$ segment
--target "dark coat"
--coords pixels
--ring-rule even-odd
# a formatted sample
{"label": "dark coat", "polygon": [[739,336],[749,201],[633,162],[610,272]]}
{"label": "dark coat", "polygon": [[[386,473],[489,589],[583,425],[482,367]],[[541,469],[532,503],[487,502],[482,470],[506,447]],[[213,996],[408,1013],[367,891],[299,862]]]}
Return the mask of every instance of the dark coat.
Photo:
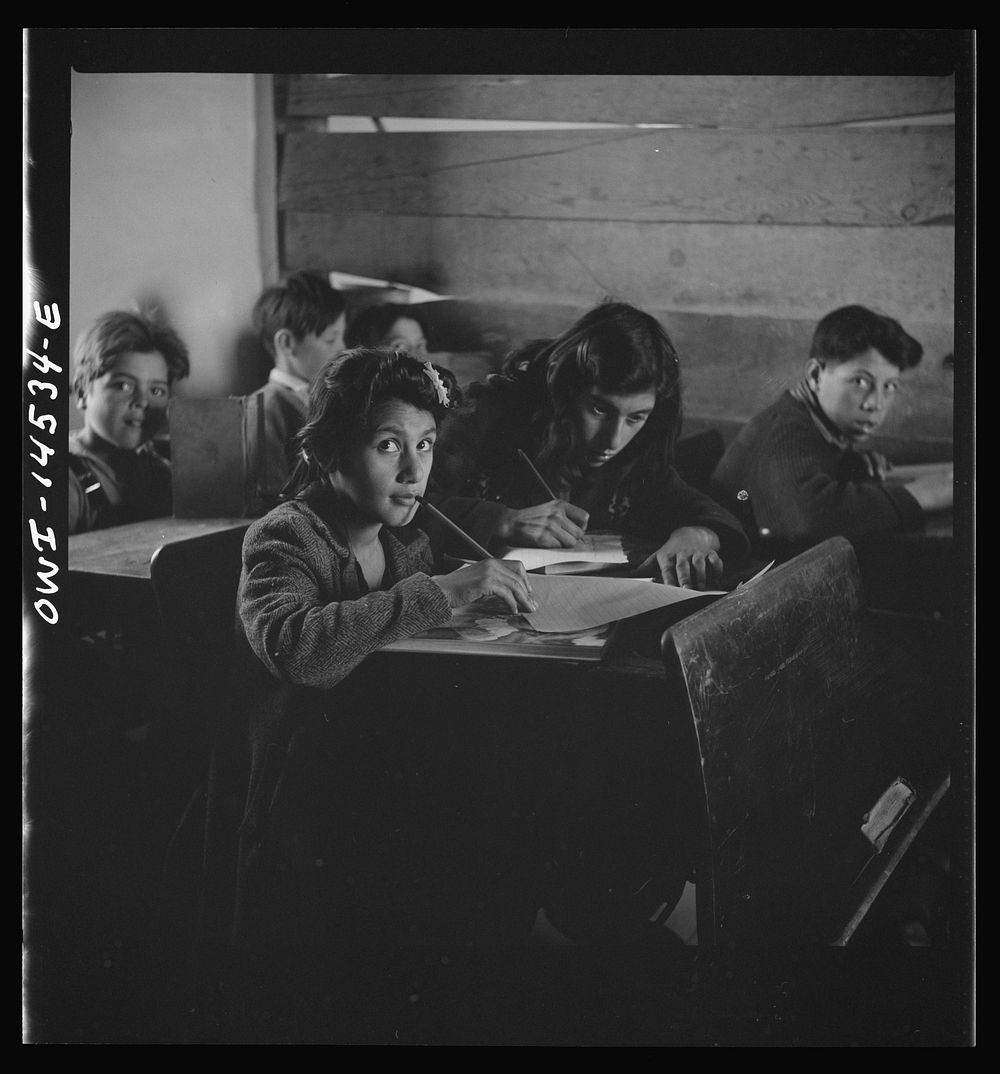
{"label": "dark coat", "polygon": [[[543,502],[546,498],[533,474],[516,453],[520,447],[532,458],[535,452],[530,423],[530,400],[514,376],[495,375],[469,389],[469,405],[450,414],[443,425],[435,449],[435,463],[431,478],[431,499],[479,543],[489,546],[505,507],[518,509]],[[714,531],[720,539],[720,555],[729,567],[747,553],[748,541],[737,519],[712,499],[686,484],[666,459],[665,445],[644,437],[643,430],[620,456],[601,467],[591,480],[581,480],[568,492],[568,500],[588,510],[590,531],[608,530],[629,535],[658,549],[676,528],[700,525]]]}
{"label": "dark coat", "polygon": [[924,513],[905,486],[888,484],[873,476],[862,454],[849,447],[844,448],[822,434],[806,405],[787,392],[747,423],[730,445],[713,474],[713,485],[724,503],[734,502],[739,489],[749,491],[757,525],[770,531],[771,537],[799,544],[813,544],[835,535],[854,538],[876,534],[924,530]]}

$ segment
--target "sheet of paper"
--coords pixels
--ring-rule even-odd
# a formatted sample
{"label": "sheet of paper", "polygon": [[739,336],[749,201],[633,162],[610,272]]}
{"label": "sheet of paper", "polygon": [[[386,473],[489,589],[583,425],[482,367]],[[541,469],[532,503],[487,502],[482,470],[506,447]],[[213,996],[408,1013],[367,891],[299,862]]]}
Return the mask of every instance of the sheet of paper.
{"label": "sheet of paper", "polygon": [[893,465],[886,475],[886,482],[892,484],[908,484],[920,477],[926,476],[945,475],[953,472],[954,466],[953,462],[931,462],[933,463],[915,464]]}
{"label": "sheet of paper", "polygon": [[328,276],[331,287],[340,291],[363,290],[385,290],[393,292],[390,301],[407,304],[446,300],[453,296],[438,294],[412,285],[336,271],[329,271]]}
{"label": "sheet of paper", "polygon": [[587,535],[572,548],[548,549],[513,547],[506,550],[501,558],[519,560],[524,564],[526,570],[532,570],[558,563],[571,562],[595,562],[609,564],[625,564],[629,560],[623,549],[621,535],[611,533],[595,533]]}
{"label": "sheet of paper", "polygon": [[531,578],[532,591],[539,604],[538,612],[523,615],[533,629],[543,632],[563,632],[581,630],[626,618],[682,601],[710,594],[720,595],[726,591],[702,591],[685,589],[655,582],[649,579],[585,577],[539,575]]}
{"label": "sheet of paper", "polygon": [[742,588],[754,582],[764,575],[773,565],[777,561],[773,560],[747,580],[740,582],[737,588]]}
{"label": "sheet of paper", "polygon": [[612,570],[618,564],[592,561],[564,561],[546,565],[543,569],[544,574],[592,574]]}

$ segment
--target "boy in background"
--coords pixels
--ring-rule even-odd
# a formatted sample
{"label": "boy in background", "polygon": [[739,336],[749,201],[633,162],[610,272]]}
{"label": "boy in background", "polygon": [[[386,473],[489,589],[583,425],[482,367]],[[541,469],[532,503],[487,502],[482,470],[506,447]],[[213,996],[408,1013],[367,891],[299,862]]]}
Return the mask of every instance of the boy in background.
{"label": "boy in background", "polygon": [[[260,476],[262,494],[267,506],[273,506],[291,471],[290,444],[306,419],[309,389],[313,379],[326,360],[340,353],[343,348],[346,319],[344,299],[321,274],[301,270],[290,275],[282,282],[264,289],[253,307],[253,325],[262,345],[274,362],[268,382],[249,397],[248,441],[251,464]],[[258,406],[262,407],[263,421],[258,419]]]}
{"label": "boy in background", "polygon": [[73,385],[78,407],[84,414],[84,428],[69,434],[68,523],[71,534],[172,514],[170,467],[166,458],[158,452],[153,438],[164,425],[172,385],[189,374],[188,350],[174,330],[149,317],[126,311],[111,311],[100,316],[78,339],[74,352],[75,373]]}
{"label": "boy in background", "polygon": [[424,362],[430,359],[425,327],[419,317],[405,306],[391,303],[386,303],[369,307],[358,312],[353,318],[345,334],[345,344],[349,347],[383,347],[391,350],[404,351]]}
{"label": "boy in background", "polygon": [[857,304],[840,308],[822,318],[815,331],[803,379],[746,424],[726,451],[713,474],[713,487],[721,503],[736,506],[739,492],[748,492],[756,524],[772,537],[800,548],[839,534],[852,539],[925,530],[925,513],[952,509],[954,476],[950,462],[894,469],[883,457],[863,447],[887,417],[905,373],[920,362],[924,348],[894,320]]}

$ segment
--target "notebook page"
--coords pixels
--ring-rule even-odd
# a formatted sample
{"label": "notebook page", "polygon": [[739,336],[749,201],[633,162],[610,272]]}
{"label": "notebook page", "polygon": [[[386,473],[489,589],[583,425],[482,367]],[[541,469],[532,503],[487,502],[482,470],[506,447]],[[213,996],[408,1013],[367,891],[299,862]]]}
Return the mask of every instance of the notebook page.
{"label": "notebook page", "polygon": [[538,611],[523,616],[533,629],[543,632],[563,632],[581,630],[626,618],[682,601],[711,594],[722,595],[724,590],[693,590],[657,583],[650,579],[611,578],[538,575],[531,578],[532,591],[539,605]]}
{"label": "notebook page", "polygon": [[568,562],[593,562],[609,564],[626,564],[629,560],[623,549],[621,535],[612,533],[586,534],[575,546],[569,548],[547,549],[520,547],[511,547],[506,550],[501,558],[518,560],[524,564],[526,570],[531,570],[557,563]]}

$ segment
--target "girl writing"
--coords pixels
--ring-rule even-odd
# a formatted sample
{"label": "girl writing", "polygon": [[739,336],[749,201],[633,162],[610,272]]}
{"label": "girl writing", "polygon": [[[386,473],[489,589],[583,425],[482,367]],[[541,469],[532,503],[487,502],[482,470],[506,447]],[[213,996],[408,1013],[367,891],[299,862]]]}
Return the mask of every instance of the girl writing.
{"label": "girl writing", "polygon": [[[502,371],[467,389],[468,405],[452,415],[442,428],[434,477],[434,502],[486,547],[491,543],[548,548],[572,547],[588,528],[630,534],[651,551],[636,568],[641,573],[652,571],[666,583],[699,589],[716,585],[727,559],[743,556],[748,542],[737,520],[714,501],[684,483],[673,467],[673,453],[682,418],[678,356],[666,332],[655,318],[625,303],[608,301],[596,307],[556,338],[531,342],[509,356]],[[552,496],[548,497],[518,448],[533,461]]]}
{"label": "girl writing", "polygon": [[513,612],[535,610],[524,568],[514,561],[484,560],[448,574],[435,574],[427,538],[412,522],[432,469],[438,422],[448,408],[449,392],[437,368],[405,353],[358,348],[328,363],[313,389],[307,423],[298,435],[298,458],[286,501],[251,526],[244,541],[244,565],[239,594],[240,619],[252,650],[275,677],[297,685],[326,688],[340,682],[364,657],[382,645],[446,622],[452,608],[489,595],[499,596]]}
{"label": "girl writing", "polygon": [[245,635],[247,703],[252,752],[250,786],[241,830],[235,939],[260,972],[250,978],[249,995],[274,1035],[280,1024],[320,1026],[320,1033],[355,1032],[344,1022],[367,1017],[362,979],[374,971],[406,988],[398,950],[432,949],[435,964],[456,948],[505,928],[526,936],[535,913],[536,894],[529,890],[534,860],[514,867],[504,846],[523,856],[520,833],[488,844],[480,836],[485,815],[495,835],[501,825],[481,792],[482,777],[458,743],[475,728],[474,702],[441,706],[408,690],[406,657],[390,665],[398,681],[365,660],[383,645],[448,621],[451,609],[489,595],[501,598],[513,613],[536,608],[522,564],[488,558],[448,573],[436,572],[427,536],[412,523],[432,469],[438,424],[452,400],[438,369],[403,352],[357,348],[329,361],[312,387],[308,418],[297,439],[298,459],[283,502],[250,526],[245,538],[238,601],[239,632]]}

